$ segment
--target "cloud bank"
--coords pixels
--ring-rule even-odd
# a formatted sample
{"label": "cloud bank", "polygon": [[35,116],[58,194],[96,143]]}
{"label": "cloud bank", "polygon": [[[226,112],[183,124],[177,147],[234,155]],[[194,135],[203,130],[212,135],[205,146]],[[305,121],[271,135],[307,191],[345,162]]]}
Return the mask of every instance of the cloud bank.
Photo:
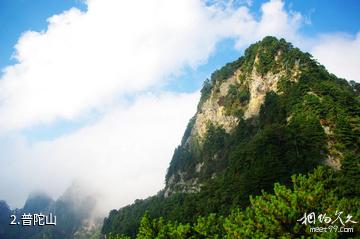
{"label": "cloud bank", "polygon": [[[87,12],[74,8],[49,18],[47,29],[41,32],[28,31],[23,34],[16,45],[14,56],[18,63],[4,68],[0,83],[0,148],[2,152],[0,159],[0,198],[5,199],[13,206],[20,206],[32,190],[43,189],[53,196],[59,196],[74,179],[83,180],[101,192],[107,209],[116,208],[155,193],[163,187],[164,176],[174,148],[179,144],[187,122],[195,112],[199,93],[173,93],[162,90],[147,94],[164,83],[174,75],[181,75],[184,68],[189,67],[195,68],[206,63],[209,56],[215,52],[217,44],[225,39],[231,38],[235,40],[237,49],[241,49],[267,35],[282,37],[309,50],[333,72],[359,81],[360,69],[358,65],[359,34],[354,38],[341,35],[328,35],[321,41],[304,37],[299,32],[305,21],[300,13],[285,9],[284,1],[272,0],[263,4],[260,10],[260,17],[256,17],[247,6],[233,7],[230,1],[222,4],[217,0],[212,6],[201,1],[185,0],[171,1],[159,0],[149,1],[87,0]],[[52,140],[36,141],[31,144],[22,130],[54,124],[62,120],[73,122],[91,116],[94,112],[101,116],[89,125]],[[340,59],[333,61],[335,50],[352,57],[354,61],[351,65]]]}
{"label": "cloud bank", "polygon": [[274,0],[262,6],[262,18],[257,22],[246,7],[235,9],[229,6],[224,9],[216,5],[207,6],[200,1],[187,0],[171,1],[158,0],[154,1],[87,0],[88,11],[83,12],[75,8],[49,18],[47,30],[42,32],[29,31],[24,33],[16,45],[15,58],[19,63],[5,68],[0,83],[0,131],[16,130],[44,123],[50,123],[59,119],[72,120],[93,110],[101,110],[106,105],[112,104],[114,100],[120,96],[144,90],[163,81],[169,76],[178,72],[185,66],[195,67],[204,62],[214,50],[217,42],[230,37],[237,39],[239,48],[266,35],[286,36],[293,39],[301,21],[301,14],[287,14],[281,1]]}
{"label": "cloud bank", "polygon": [[164,176],[174,149],[178,145],[188,121],[195,111],[198,94],[173,94],[165,93],[161,95],[151,95],[139,97],[132,106],[120,106],[95,123],[87,126],[69,135],[62,136],[51,141],[43,141],[30,144],[18,138],[7,138],[7,146],[1,150],[9,158],[2,165],[0,169],[0,189],[1,195],[17,206],[21,205],[32,190],[42,190],[57,198],[71,183],[73,179],[80,180],[88,184],[102,196],[102,204],[106,205],[106,209],[115,208],[130,202],[136,198],[143,198],[160,190],[164,182]]}
{"label": "cloud bank", "polygon": [[345,34],[340,34],[324,35],[320,37],[319,43],[314,46],[311,51],[314,56],[321,64],[325,65],[328,70],[338,76],[346,79],[356,81],[360,83],[360,33],[359,31],[355,37]]}

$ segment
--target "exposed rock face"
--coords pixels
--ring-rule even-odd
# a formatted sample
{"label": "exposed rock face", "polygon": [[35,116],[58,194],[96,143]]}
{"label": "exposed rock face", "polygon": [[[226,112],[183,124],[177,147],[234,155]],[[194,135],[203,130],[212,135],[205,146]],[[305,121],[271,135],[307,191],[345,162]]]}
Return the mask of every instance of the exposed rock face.
{"label": "exposed rock face", "polygon": [[[171,195],[174,191],[184,193],[192,193],[199,192],[201,188],[202,184],[198,183],[198,179],[197,178],[193,178],[186,181],[184,180],[184,176],[182,172],[177,172],[177,174],[170,177],[168,184],[169,186],[166,187],[164,193],[164,197],[167,197]],[[179,181],[175,181],[176,176],[179,177]]]}
{"label": "exposed rock face", "polygon": [[[250,97],[247,103],[241,106],[244,111],[243,119],[247,119],[258,116],[261,106],[264,102],[266,94],[270,91],[277,92],[277,83],[284,73],[279,73],[275,74],[270,72],[263,76],[254,67],[250,75],[245,77],[245,80],[241,82],[240,80],[242,73],[240,69],[236,70],[232,76],[225,80],[215,85],[212,90],[210,95],[207,100],[203,102],[195,117],[195,121],[188,139],[186,141],[186,145],[197,144],[201,145],[207,133],[208,124],[213,124],[223,128],[229,135],[238,124],[240,119],[236,116],[227,114],[224,106],[221,104],[221,100],[229,96],[229,89],[231,86],[248,88],[250,92]],[[185,173],[179,170],[175,174],[171,175],[167,183],[164,193],[165,197],[169,196],[173,192],[184,192],[188,193],[200,191],[200,185],[198,178],[185,179]],[[195,172],[200,173],[204,165],[204,162],[198,162],[195,167]]]}
{"label": "exposed rock face", "polygon": [[[202,104],[195,116],[195,121],[192,127],[191,132],[184,144],[190,148],[196,145],[201,148],[203,141],[206,136],[209,124],[215,125],[224,129],[226,133],[231,134],[233,130],[238,124],[240,120],[239,116],[232,115],[227,113],[225,107],[222,102],[229,98],[229,90],[231,87],[248,89],[250,94],[249,100],[245,103],[238,107],[244,112],[242,118],[247,119],[257,117],[259,113],[261,105],[264,103],[266,94],[271,91],[278,92],[278,82],[286,73],[284,70],[274,73],[270,71],[263,75],[258,71],[257,65],[259,61],[259,57],[257,55],[253,62],[253,66],[251,72],[244,72],[239,68],[234,71],[234,73],[227,78],[219,82],[213,82],[213,86],[209,96]],[[173,192],[184,192],[188,193],[200,191],[201,184],[197,178],[186,179],[186,172],[178,170],[169,177],[164,192],[165,197],[169,196]],[[198,162],[194,167],[195,173],[200,174],[205,162]],[[279,61],[282,55],[280,50],[274,57],[275,61]],[[292,73],[292,76],[295,81],[299,74]],[[299,72],[298,66],[292,71]],[[212,174],[212,179],[217,174]]]}
{"label": "exposed rock face", "polygon": [[277,84],[280,78],[286,73],[280,72],[276,74],[269,72],[264,76],[257,72],[256,67],[254,67],[250,76],[244,82],[240,82],[239,78],[243,73],[239,70],[236,71],[233,76],[222,82],[212,91],[210,97],[205,101],[197,114],[194,126],[191,132],[191,137],[197,137],[201,140],[206,135],[208,122],[223,127],[227,133],[231,133],[233,129],[237,126],[239,119],[238,117],[231,115],[227,115],[225,111],[225,107],[219,104],[221,98],[227,97],[230,86],[246,85],[249,89],[250,93],[250,99],[248,103],[242,107],[245,109],[244,115],[244,119],[255,117],[259,114],[260,108],[264,102],[266,94],[271,91],[277,92],[278,90]]}
{"label": "exposed rock face", "polygon": [[237,117],[230,115],[226,115],[225,112],[224,106],[219,105],[219,98],[227,96],[230,85],[234,85],[239,82],[238,80],[241,73],[240,71],[236,71],[234,75],[227,80],[224,81],[219,85],[212,91],[210,97],[203,104],[200,110],[196,115],[196,118],[194,126],[191,132],[191,137],[198,137],[200,140],[204,138],[207,130],[207,124],[212,123],[220,126],[224,128],[227,133],[230,133],[233,128],[237,125],[239,119]]}
{"label": "exposed rock face", "polygon": [[190,119],[180,144],[175,150],[166,175],[166,187],[155,196],[144,200],[137,200],[134,204],[110,213],[109,218],[105,219],[102,233],[116,232],[123,235],[134,228],[128,223],[135,218],[139,218],[147,211],[158,217],[159,205],[164,205],[162,213],[173,221],[179,218],[197,216],[201,213],[226,212],[236,205],[243,205],[248,202],[249,195],[257,195],[263,190],[272,190],[275,182],[288,183],[292,175],[299,174],[305,175],[321,164],[326,164],[341,171],[338,174],[352,179],[337,182],[350,182],[352,196],[356,185],[360,151],[360,84],[349,83],[331,74],[309,54],[302,52],[283,39],[279,40],[273,37],[267,37],[246,49],[243,56],[217,70],[204,82],[196,114]]}
{"label": "exposed rock face", "polygon": [[340,170],[341,166],[341,161],[343,158],[343,157],[342,153],[337,150],[335,146],[335,142],[336,143],[333,139],[333,132],[330,127],[329,123],[325,120],[321,119],[323,120],[320,120],[320,123],[327,137],[327,142],[328,154],[325,155],[325,159],[324,164],[329,166],[335,169],[336,170]]}
{"label": "exposed rock face", "polygon": [[[167,180],[165,190],[165,197],[174,192],[196,192],[200,190],[200,186],[203,181],[216,177],[217,173],[206,171],[208,164],[221,159],[218,155],[213,155],[206,163],[203,158],[203,146],[208,134],[209,125],[221,128],[228,134],[232,134],[241,120],[248,120],[253,121],[256,125],[256,120],[265,101],[266,96],[269,92],[273,92],[277,95],[281,95],[285,92],[279,82],[286,82],[286,84],[294,84],[298,83],[302,73],[306,71],[308,67],[303,55],[294,52],[289,54],[289,45],[284,42],[276,42],[280,48],[272,48],[271,44],[266,43],[268,39],[258,44],[255,44],[245,51],[245,56],[233,62],[226,65],[212,75],[210,85],[204,86],[205,97],[200,101],[197,112],[184,137],[183,142],[179,147],[184,153],[176,159],[177,163],[168,171]],[[325,163],[336,169],[340,168],[341,155],[335,148],[331,139],[331,130],[326,124],[323,128],[328,138],[328,153],[324,155]],[[293,116],[290,112],[286,119],[288,124],[292,122]],[[315,93],[310,90],[307,94],[316,96],[321,100]],[[310,58],[310,54],[305,56]]]}
{"label": "exposed rock face", "polygon": [[261,106],[264,102],[265,98],[267,92],[272,91],[277,92],[277,84],[280,78],[281,78],[281,74],[273,74],[272,72],[268,72],[264,77],[259,74],[256,70],[256,68],[254,68],[251,74],[251,78],[249,81],[249,85],[250,95],[251,95],[247,110],[245,111],[244,118],[247,119],[258,115]]}
{"label": "exposed rock face", "polygon": [[[263,76],[258,72],[257,67],[258,57],[255,57],[254,65],[250,74],[243,73],[240,69],[236,70],[232,76],[215,86],[211,93],[210,97],[205,101],[197,114],[194,126],[191,132],[192,137],[197,136],[200,140],[205,136],[207,129],[207,124],[210,123],[223,127],[227,133],[230,133],[237,125],[239,121],[238,117],[231,115],[227,115],[225,111],[225,107],[219,104],[222,98],[224,98],[228,96],[230,86],[245,86],[249,88],[250,94],[250,99],[248,103],[242,107],[245,110],[243,118],[247,119],[255,117],[259,114],[260,108],[264,102],[266,94],[271,91],[278,92],[278,81],[287,74],[285,70],[282,70],[276,73],[270,71]],[[299,64],[297,60],[294,67],[291,71],[291,77],[288,79],[292,81],[297,81],[301,72]],[[275,61],[278,61],[282,54],[280,50],[275,57]],[[240,80],[241,76],[246,79],[242,82]]]}
{"label": "exposed rock face", "polygon": [[200,162],[202,163],[198,163],[196,166],[196,172],[199,173],[200,172],[202,167],[204,166],[204,162]]}

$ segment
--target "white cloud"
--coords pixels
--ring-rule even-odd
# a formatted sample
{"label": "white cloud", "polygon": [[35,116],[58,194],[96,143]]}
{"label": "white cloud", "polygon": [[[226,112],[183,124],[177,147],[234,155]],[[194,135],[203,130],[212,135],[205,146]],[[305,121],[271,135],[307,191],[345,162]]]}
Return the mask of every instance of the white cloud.
{"label": "white cloud", "polygon": [[[2,152],[0,175],[0,195],[13,205],[20,206],[28,193],[35,189],[44,190],[57,197],[76,178],[80,178],[101,190],[112,201],[105,204],[111,207],[118,207],[135,199],[147,196],[161,189],[168,164],[175,146],[179,143],[186,124],[195,110],[197,98],[193,95],[172,95],[164,92],[161,96],[140,97],[136,95],[162,82],[170,75],[179,73],[184,66],[195,67],[204,62],[214,50],[217,42],[229,37],[238,39],[238,46],[250,43],[268,34],[281,35],[292,35],[296,29],[299,16],[285,12],[283,2],[275,0],[263,5],[261,18],[258,22],[247,7],[233,8],[230,3],[224,7],[217,4],[208,6],[199,1],[188,0],[170,1],[142,1],[88,0],[88,11],[82,12],[75,8],[50,18],[47,30],[43,32],[25,32],[17,43],[15,57],[19,63],[6,68],[0,82],[0,134],[5,138],[0,145]],[[51,141],[29,143],[19,130],[36,125],[49,124],[59,119],[75,120],[94,110],[103,111],[103,118],[92,125]],[[135,103],[129,106],[119,106],[115,99],[125,95],[135,95]],[[276,25],[269,24],[269,18],[277,21]]]}
{"label": "white cloud", "polygon": [[[249,13],[245,14],[241,11],[237,14],[243,17],[246,16],[246,20],[242,20],[243,26],[235,23],[231,26],[233,31],[235,30],[238,38],[237,47],[241,48],[257,41],[268,35],[285,38],[290,41],[294,42],[298,42],[301,38],[298,32],[299,28],[304,24],[304,19],[300,13],[291,11],[290,12],[286,11],[284,2],[280,0],[272,0],[265,3],[261,6],[261,18],[257,22],[254,16]],[[243,8],[243,11],[247,11],[247,8]],[[236,17],[234,21],[237,21]]]}
{"label": "white cloud", "polygon": [[7,199],[14,206],[21,206],[29,193],[35,189],[43,190],[54,196],[60,195],[70,185],[72,180],[78,179],[94,187],[98,192],[103,194],[102,205],[107,209],[116,208],[131,202],[136,198],[142,198],[153,194],[163,188],[164,176],[174,149],[179,143],[187,123],[195,112],[199,93],[189,94],[175,94],[165,93],[160,95],[141,96],[132,106],[123,106],[107,115],[98,122],[70,134],[51,141],[38,142],[30,145],[20,138],[14,138],[8,139],[8,144],[2,148],[2,154],[9,159],[2,163],[0,170],[0,193],[3,199]]}
{"label": "white cloud", "polygon": [[[281,1],[272,1],[263,6],[263,18],[258,23],[246,7],[232,8],[231,4],[206,6],[200,1],[187,0],[169,1],[160,0],[146,1],[89,0],[86,13],[74,8],[61,14],[49,18],[47,30],[42,32],[25,32],[18,41],[15,54],[18,64],[7,67],[0,81],[0,134],[5,138],[0,144],[2,151],[0,174],[0,188],[1,198],[6,199],[13,205],[20,206],[28,193],[36,189],[44,190],[57,197],[75,178],[79,178],[102,191],[108,200],[107,207],[118,207],[135,199],[150,195],[162,188],[165,172],[175,146],[179,143],[186,124],[195,111],[196,101],[194,95],[181,95],[163,94],[159,96],[137,97],[139,93],[159,84],[172,74],[177,74],[186,66],[194,67],[206,61],[208,56],[214,51],[216,43],[226,38],[246,39],[247,43],[256,40],[270,32],[279,32],[289,27],[283,26],[279,30],[262,22],[269,14],[284,25],[291,18],[285,13]],[[90,126],[51,141],[29,143],[19,130],[36,125],[49,124],[59,119],[76,120],[94,110],[102,111],[104,118]],[[119,106],[115,100],[124,95],[135,96],[135,104],[128,106]]]}
{"label": "white cloud", "polygon": [[321,36],[317,43],[316,42],[311,51],[314,57],[330,71],[339,77],[360,82],[360,33],[359,31],[355,37],[343,34],[332,34]]}
{"label": "white cloud", "polygon": [[[7,199],[12,205],[21,206],[28,193],[35,189],[47,190],[52,196],[58,196],[77,177],[102,190],[106,198],[108,207],[118,207],[134,200],[154,193],[162,187],[166,170],[175,146],[179,143],[186,124],[196,109],[197,94],[177,94],[163,93],[153,96],[144,96],[143,92],[162,83],[173,74],[178,74],[185,66],[195,67],[206,62],[209,55],[214,52],[217,43],[226,38],[234,38],[239,49],[268,35],[283,37],[297,45],[306,46],[331,71],[344,77],[358,79],[359,33],[355,39],[341,36],[327,36],[321,42],[303,37],[298,31],[304,21],[300,13],[285,10],[283,1],[272,0],[262,5],[259,19],[246,7],[232,8],[231,4],[206,6],[200,1],[187,0],[169,1],[162,0],[146,1],[88,0],[88,11],[82,12],[75,8],[50,18],[47,30],[43,32],[27,32],[23,34],[16,46],[15,56],[19,63],[6,68],[0,82],[0,139],[1,160],[0,177],[0,198]],[[103,118],[77,131],[50,141],[28,143],[21,130],[35,125],[50,124],[59,119],[76,120],[94,110],[101,111]],[[129,105],[120,105],[115,100],[127,95],[134,97],[134,102]],[[334,56],[332,49],[352,58],[352,62],[347,62]]]}
{"label": "white cloud", "polygon": [[16,52],[15,56],[19,64],[7,67],[0,83],[0,129],[19,129],[40,123],[51,122],[60,118],[71,120],[92,109],[98,109],[107,103],[111,103],[115,96],[143,90],[162,80],[168,75],[180,70],[185,65],[194,66],[205,59],[214,47],[216,35],[211,29],[212,17],[210,12],[199,1],[136,1],[94,0],[88,2],[88,12],[82,12],[75,8],[50,18],[48,28],[45,32],[27,32],[23,34],[16,46]]}
{"label": "white cloud", "polygon": [[49,18],[47,30],[42,32],[29,31],[24,33],[16,45],[15,57],[19,63],[6,68],[0,82],[0,131],[20,129],[43,123],[50,123],[58,119],[72,120],[92,110],[100,110],[106,104],[111,104],[116,97],[126,94],[144,90],[162,81],[168,76],[180,71],[185,66],[195,67],[206,60],[213,51],[216,43],[225,38],[232,37],[239,39],[239,45],[247,44],[268,34],[292,36],[298,27],[301,20],[300,14],[288,14],[284,9],[283,3],[278,0],[272,0],[262,6],[262,17],[258,23],[245,6],[235,9],[229,6],[224,9],[216,4],[208,7],[200,1],[187,0],[171,1],[158,0],[154,1],[146,1],[88,0],[88,11],[82,12],[75,8]]}

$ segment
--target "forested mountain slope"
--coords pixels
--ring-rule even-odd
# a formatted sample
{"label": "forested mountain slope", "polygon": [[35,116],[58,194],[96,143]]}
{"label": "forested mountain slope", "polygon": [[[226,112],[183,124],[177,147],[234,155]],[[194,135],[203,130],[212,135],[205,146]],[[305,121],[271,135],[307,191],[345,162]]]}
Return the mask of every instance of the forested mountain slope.
{"label": "forested mountain slope", "polygon": [[[123,234],[133,236],[137,233],[141,218],[147,210],[145,219],[162,217],[166,220],[188,223],[197,222],[199,216],[206,216],[215,213],[219,215],[234,215],[234,210],[240,210],[250,204],[249,195],[260,195],[262,190],[272,193],[276,181],[287,186],[291,186],[291,175],[311,172],[319,165],[329,166],[334,181],[330,184],[319,182],[335,188],[321,191],[334,193],[337,201],[345,198],[357,205],[359,196],[360,140],[360,84],[341,79],[330,73],[309,54],[302,52],[283,39],[279,40],[273,37],[266,37],[261,41],[250,46],[239,59],[226,65],[212,74],[211,79],[206,80],[201,91],[201,97],[196,114],[189,122],[180,145],[176,148],[166,175],[166,187],[156,195],[144,200],[136,200],[134,204],[111,212],[104,222],[102,233]],[[251,214],[251,209],[247,209],[242,217],[257,218],[257,215]],[[322,192],[319,203],[326,209],[326,198]],[[326,180],[326,177],[319,176],[318,180]],[[223,223],[215,220],[222,229]],[[267,200],[265,195],[261,200]]]}

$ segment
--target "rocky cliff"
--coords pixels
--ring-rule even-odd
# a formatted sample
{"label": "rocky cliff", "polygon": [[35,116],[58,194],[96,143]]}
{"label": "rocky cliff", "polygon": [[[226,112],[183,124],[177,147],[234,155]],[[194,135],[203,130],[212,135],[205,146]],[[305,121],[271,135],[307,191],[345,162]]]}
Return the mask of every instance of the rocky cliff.
{"label": "rocky cliff", "polygon": [[[228,64],[223,68],[217,71],[212,75],[211,80],[206,81],[202,93],[201,101],[198,106],[198,110],[194,117],[190,122],[182,143],[177,150],[187,151],[188,157],[197,162],[186,168],[177,167],[176,156],[176,151],[170,166],[166,181],[165,196],[169,196],[172,192],[198,192],[202,184],[199,176],[206,163],[201,159],[202,145],[208,131],[209,125],[213,125],[223,129],[227,134],[231,134],[241,120],[251,120],[255,122],[258,118],[261,106],[264,104],[266,95],[270,92],[277,94],[284,94],[284,89],[279,88],[279,80],[297,83],[303,71],[308,71],[311,66],[310,55],[301,52],[283,39],[279,40],[272,37],[268,37],[246,49],[245,56],[233,62]],[[338,168],[339,166],[339,158],[329,154],[328,159],[328,164]],[[290,114],[288,120],[292,120]],[[194,176],[189,176],[189,172]],[[313,93],[309,90],[309,94]],[[211,177],[215,177],[215,173]]]}
{"label": "rocky cliff", "polygon": [[291,175],[310,172],[319,165],[330,165],[340,177],[336,190],[344,195],[359,195],[360,189],[358,185],[360,165],[360,97],[359,84],[341,79],[330,73],[308,53],[304,53],[283,39],[279,40],[273,37],[266,38],[250,46],[240,58],[215,71],[204,83],[197,112],[190,120],[180,144],[175,150],[166,175],[166,187],[156,195],[143,200],[136,200],[134,204],[111,212],[104,222],[102,230],[103,234],[112,233],[135,235],[141,218],[146,210],[151,217],[162,217],[166,219],[185,223],[197,221],[196,217],[215,213],[227,215],[233,207],[244,207],[249,205],[249,195],[258,195],[263,191],[271,192],[275,182],[290,185]]}

